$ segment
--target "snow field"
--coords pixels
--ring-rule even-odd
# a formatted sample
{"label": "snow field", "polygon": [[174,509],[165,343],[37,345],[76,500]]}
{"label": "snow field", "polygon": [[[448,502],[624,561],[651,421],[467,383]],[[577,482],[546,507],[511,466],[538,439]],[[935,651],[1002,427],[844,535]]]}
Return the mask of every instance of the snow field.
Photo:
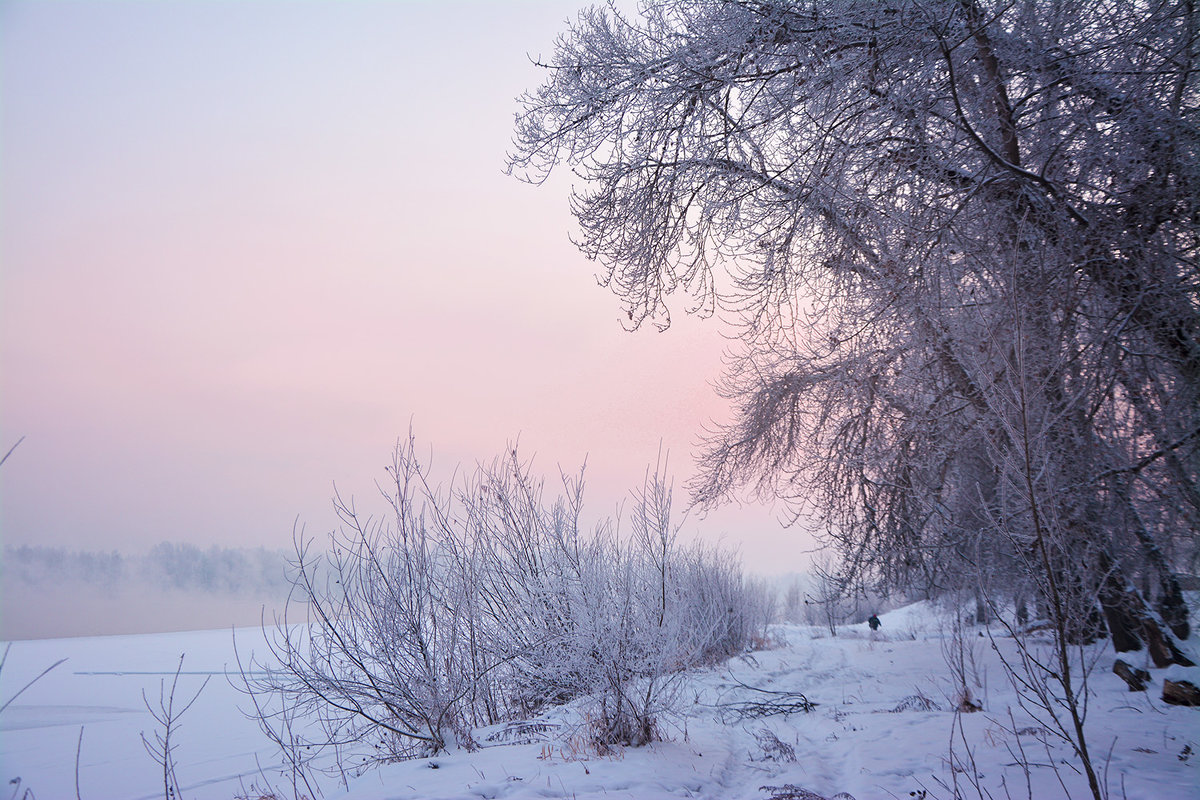
{"label": "snow field", "polygon": [[[225,669],[236,670],[230,629],[179,633],[92,637],[14,642],[0,677],[0,703],[8,700],[30,679],[62,657],[68,660],[34,684],[0,715],[0,778],[16,798],[29,788],[38,799],[76,798],[75,771],[76,751],[79,746],[79,789],[83,800],[137,800],[162,797],[162,774],[143,747],[140,733],[152,739],[156,723],[147,710],[142,693],[157,706],[161,680],[169,688],[181,654],[186,653],[178,685],[177,703],[190,698],[211,675],[200,698],[181,720],[177,735],[178,777],[188,799],[231,798],[241,789],[240,776],[247,782],[257,774],[256,758],[265,768],[276,764],[276,754],[255,723],[238,712],[238,705],[248,705],[225,678]],[[253,646],[262,634],[256,629],[238,630],[238,648]]]}
{"label": "snow field", "polygon": [[[802,787],[830,798],[842,791],[855,798],[953,798],[955,776],[962,797],[979,797],[968,772],[951,770],[951,735],[960,770],[970,748],[978,783],[995,798],[1062,798],[1087,796],[1086,781],[1073,769],[1071,752],[1021,710],[990,639],[971,627],[965,642],[975,655],[973,696],[985,707],[981,713],[953,714],[956,690],[942,655],[944,626],[928,603],[882,614],[883,628],[872,634],[864,624],[842,627],[835,638],[807,626],[778,626],[775,646],[690,675],[682,691],[679,718],[661,721],[665,742],[601,755],[588,743],[585,701],[549,710],[534,720],[475,731],[481,749],[392,764],[349,778],[348,788],[326,780],[325,797],[352,800],[423,800],[573,798],[764,800],[781,791],[761,787]],[[154,724],[142,703],[142,690],[155,703],[160,679],[169,682],[182,652],[187,652],[178,694],[189,698],[208,674],[215,675],[180,727],[177,771],[187,799],[227,800],[265,777],[282,789],[276,752],[236,707],[247,704],[223,677],[236,668],[229,630],[190,633],[16,642],[0,677],[0,698],[7,699],[37,672],[65,655],[69,660],[23,694],[0,718],[0,778],[32,789],[38,799],[75,797],[75,752],[80,726],[85,728],[79,774],[83,800],[161,798],[161,776],[139,741],[139,731],[151,734]],[[1164,671],[1154,670],[1149,692],[1131,692],[1110,670],[1116,655],[1097,648],[1088,709],[1089,744],[1114,798],[1180,800],[1200,797],[1200,710],[1165,706],[1158,698]],[[818,706],[808,713],[731,721],[729,705],[761,698],[751,688],[802,693]],[[239,650],[262,649],[260,632],[238,631]],[[995,646],[1010,656],[1015,643],[998,637]],[[1029,784],[1019,763],[1022,748],[1030,765]],[[783,747],[764,749],[768,730]],[[1125,659],[1145,667],[1136,653]]]}

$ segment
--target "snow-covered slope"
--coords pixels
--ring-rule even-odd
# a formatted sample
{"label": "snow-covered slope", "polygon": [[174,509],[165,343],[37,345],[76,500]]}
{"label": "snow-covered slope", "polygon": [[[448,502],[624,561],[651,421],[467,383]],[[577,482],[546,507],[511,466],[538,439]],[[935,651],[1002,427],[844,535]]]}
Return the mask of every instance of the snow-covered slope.
{"label": "snow-covered slope", "polygon": [[[353,800],[504,798],[740,798],[802,797],[801,788],[829,798],[843,792],[855,798],[953,798],[956,779],[963,797],[978,797],[968,774],[949,769],[957,689],[944,662],[940,621],[928,603],[883,614],[881,630],[871,633],[864,624],[839,629],[838,637],[820,636],[820,630],[795,625],[778,628],[779,644],[694,676],[683,714],[661,744],[602,757],[580,746],[579,720],[560,710],[549,719],[563,724],[540,743],[497,748],[387,766],[350,785]],[[1200,756],[1186,756],[1200,748],[1200,710],[1166,707],[1153,693],[1131,693],[1110,671],[1114,656],[1103,654],[1093,670],[1089,721],[1094,755],[1105,767],[1114,798],[1200,798]],[[980,786],[995,796],[1050,798],[1065,796],[1060,777],[1075,798],[1088,795],[1086,780],[1075,771],[1070,751],[1022,713],[989,639],[969,629],[968,654],[973,649],[980,686],[971,686],[983,712],[957,715],[962,731],[954,734],[953,757],[968,769],[972,758]],[[802,693],[818,706],[808,713],[736,719],[731,707],[765,696],[745,687]],[[1022,747],[1031,766],[1028,786],[1020,762]],[[996,640],[1002,650],[1012,649],[1012,641]]]}
{"label": "snow-covered slope", "polygon": [[[804,797],[801,788],[828,798],[844,792],[855,798],[953,798],[955,781],[963,797],[980,797],[973,783],[995,798],[1048,798],[1089,795],[1070,749],[1023,713],[998,657],[1013,654],[1013,643],[970,628],[964,640],[970,690],[984,711],[957,715],[951,710],[960,698],[942,651],[952,643],[936,609],[926,603],[883,614],[881,630],[871,633],[864,624],[842,627],[834,638],[806,626],[779,626],[774,646],[692,675],[682,691],[679,718],[663,722],[664,742],[600,755],[588,742],[585,703],[553,710],[526,725],[499,726],[476,732],[481,748],[385,766],[351,778],[347,788],[328,781],[325,796],[367,800],[487,798],[726,798]],[[40,666],[65,656],[71,660],[42,680],[0,716],[0,779],[18,777],[41,798],[74,797],[74,756],[80,726],[85,727],[79,783],[84,800],[161,796],[161,777],[143,750],[137,733],[154,729],[140,697],[144,687],[155,701],[162,673],[173,671],[180,653],[186,652],[185,673],[222,673],[233,661],[229,632],[17,642],[0,678],[0,698],[6,699]],[[1101,648],[1091,675],[1087,722],[1092,752],[1115,798],[1200,798],[1200,710],[1167,706],[1158,700],[1163,672],[1154,670],[1151,691],[1132,693],[1110,672],[1115,656]],[[187,798],[230,798],[267,778],[285,790],[272,749],[233,708],[242,699],[218,674],[182,723],[177,770]],[[794,694],[770,695],[758,690],[802,694],[818,705],[809,712],[748,717],[744,703],[767,700],[796,701]],[[181,678],[181,693],[195,690],[204,675],[190,674]],[[238,644],[245,649],[257,632],[245,632]]]}

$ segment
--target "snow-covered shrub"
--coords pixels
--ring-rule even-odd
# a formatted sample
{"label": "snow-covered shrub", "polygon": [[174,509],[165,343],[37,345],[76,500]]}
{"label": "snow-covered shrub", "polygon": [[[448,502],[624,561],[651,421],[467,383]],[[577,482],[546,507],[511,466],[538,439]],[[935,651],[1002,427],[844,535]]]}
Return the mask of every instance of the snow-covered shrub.
{"label": "snow-covered shrub", "polygon": [[516,689],[509,698],[518,714],[581,696],[593,698],[592,728],[597,744],[641,744],[657,737],[657,717],[671,708],[681,670],[741,652],[765,622],[762,600],[745,586],[740,567],[730,554],[698,544],[681,547],[671,520],[671,489],[660,473],[648,475],[642,487],[633,493],[629,537],[621,535],[619,523],[607,519],[588,532],[580,528],[583,477],[564,478],[564,494],[549,505],[542,500],[542,486],[514,456],[492,466],[473,501],[474,540],[481,544],[488,565],[481,583],[487,627],[495,632],[496,656]]}
{"label": "snow-covered shrub", "polygon": [[[328,737],[321,744],[343,745],[370,742],[374,761],[441,751],[458,737],[467,716],[463,709],[483,669],[471,659],[470,590],[456,569],[456,554],[443,534],[448,521],[436,494],[429,486],[411,440],[397,446],[385,495],[391,507],[390,519],[361,516],[352,501],[334,501],[343,528],[330,535],[329,548],[324,557],[311,555],[311,542],[298,539],[293,572],[293,595],[273,634],[273,664],[266,665],[247,687],[255,694],[276,694],[280,702],[274,711],[316,718]],[[293,619],[293,608],[304,612],[304,621]]]}
{"label": "snow-covered shrub", "polygon": [[754,759],[753,755],[751,760],[766,760],[787,763],[793,763],[797,761],[794,747],[779,739],[775,732],[768,728],[764,727],[754,733],[755,740],[762,753],[761,759]]}
{"label": "snow-covered shrub", "polygon": [[274,666],[252,665],[247,683],[264,726],[298,714],[319,720],[325,739],[314,744],[368,750],[359,763],[434,753],[456,743],[472,747],[471,728],[530,715],[544,706],[582,699],[590,703],[591,737],[595,746],[639,745],[659,737],[659,718],[672,710],[683,670],[735,655],[761,636],[770,611],[764,587],[747,584],[732,553],[699,544],[680,546],[671,517],[671,488],[660,473],[648,474],[642,487],[633,492],[627,533],[619,520],[604,520],[586,530],[581,523],[584,477],[563,475],[561,494],[547,501],[543,485],[513,451],[446,490],[431,485],[411,436],[398,444],[384,494],[389,507],[386,517],[363,516],[352,501],[335,500],[342,527],[330,536],[328,553],[314,557],[310,542],[298,538],[291,605],[274,630]]}

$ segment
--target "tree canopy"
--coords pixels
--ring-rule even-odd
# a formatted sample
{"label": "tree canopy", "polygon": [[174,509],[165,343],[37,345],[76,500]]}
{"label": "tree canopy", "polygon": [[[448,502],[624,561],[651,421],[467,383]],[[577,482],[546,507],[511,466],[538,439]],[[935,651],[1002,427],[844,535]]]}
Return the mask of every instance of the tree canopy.
{"label": "tree canopy", "polygon": [[[568,163],[580,178],[571,195],[582,250],[601,264],[603,277],[634,325],[668,325],[675,294],[695,313],[720,313],[738,332],[723,390],[736,405],[735,419],[709,437],[692,490],[697,503],[712,506],[746,485],[816,515],[846,557],[847,569],[890,585],[950,588],[996,578],[1042,574],[1078,606],[1083,636],[1102,607],[1118,648],[1142,641],[1151,594],[1177,635],[1188,635],[1175,571],[1196,569],[1200,508],[1200,128],[1198,124],[1197,13],[1189,0],[652,0],[633,18],[610,7],[585,10],[559,39],[541,87],[523,97],[509,169],[534,183]],[[1028,591],[1049,603],[1044,581]]]}

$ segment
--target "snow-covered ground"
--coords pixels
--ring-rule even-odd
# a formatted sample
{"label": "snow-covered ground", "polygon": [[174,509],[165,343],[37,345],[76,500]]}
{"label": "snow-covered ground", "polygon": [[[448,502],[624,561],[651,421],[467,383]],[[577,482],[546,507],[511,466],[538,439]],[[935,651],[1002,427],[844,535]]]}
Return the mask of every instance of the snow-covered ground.
{"label": "snow-covered ground", "polygon": [[[990,639],[968,628],[967,653],[975,656],[971,688],[983,712],[954,715],[956,689],[943,655],[944,625],[935,609],[921,603],[882,615],[882,628],[873,634],[863,624],[841,627],[836,638],[805,626],[779,626],[776,645],[691,676],[682,695],[681,716],[663,726],[665,742],[601,755],[588,745],[582,706],[556,709],[521,729],[500,726],[475,733],[483,748],[384,766],[350,778],[348,788],[327,782],[324,796],[371,800],[487,798],[706,798],[761,800],[775,796],[803,797],[800,787],[830,798],[844,792],[859,800],[878,798],[953,798],[956,779],[962,797],[1045,798],[1090,796],[1069,749],[1022,713]],[[236,708],[246,702],[223,676],[236,668],[229,631],[16,642],[0,677],[0,703],[59,657],[68,659],[0,714],[0,778],[13,784],[15,798],[28,787],[37,798],[74,798],[79,731],[84,729],[78,775],[82,800],[162,797],[161,774],[142,746],[138,733],[155,731],[141,692],[157,703],[160,681],[171,677],[181,654],[187,652],[178,694],[189,698],[208,674],[215,676],[183,720],[178,736],[177,771],[186,798],[228,800],[268,778],[282,788],[273,748]],[[1162,670],[1148,692],[1132,692],[1110,672],[1115,655],[1098,649],[1087,710],[1090,747],[1113,798],[1154,800],[1200,798],[1200,710],[1167,706],[1160,701]],[[745,687],[804,694],[818,706],[808,713],[737,719],[737,704],[772,697]],[[239,650],[261,649],[260,633],[239,630]],[[1012,655],[1014,642],[997,638],[999,651]]]}
{"label": "snow-covered ground", "polygon": [[[79,750],[79,787],[82,800],[108,800],[162,797],[162,776],[140,741],[142,731],[152,742],[156,724],[146,708],[142,693],[156,705],[162,680],[168,689],[182,654],[186,653],[176,697],[188,699],[211,676],[198,702],[182,717],[177,742],[178,777],[188,799],[231,798],[240,790],[239,776],[257,774],[256,756],[265,768],[274,763],[275,753],[254,722],[243,717],[237,709],[245,700],[225,678],[226,670],[237,671],[230,629],[213,631],[15,641],[0,676],[0,703],[7,702],[28,680],[63,657],[67,660],[33,685],[0,714],[0,778],[7,785],[20,778],[18,798],[29,788],[38,799],[76,798],[76,754]],[[261,643],[261,632],[255,629],[238,630],[238,649]]]}

